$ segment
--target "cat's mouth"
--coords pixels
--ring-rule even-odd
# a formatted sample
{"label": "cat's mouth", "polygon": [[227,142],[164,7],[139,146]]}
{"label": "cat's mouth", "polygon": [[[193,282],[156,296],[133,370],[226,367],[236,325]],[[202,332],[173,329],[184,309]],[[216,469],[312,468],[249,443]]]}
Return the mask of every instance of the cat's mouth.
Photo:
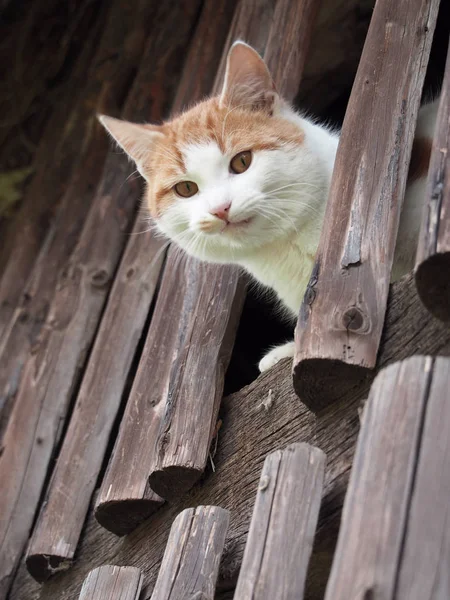
{"label": "cat's mouth", "polygon": [[227,231],[233,231],[242,229],[249,225],[253,219],[254,218],[250,217],[249,218],[237,221],[228,221],[225,223],[221,233],[223,233]]}

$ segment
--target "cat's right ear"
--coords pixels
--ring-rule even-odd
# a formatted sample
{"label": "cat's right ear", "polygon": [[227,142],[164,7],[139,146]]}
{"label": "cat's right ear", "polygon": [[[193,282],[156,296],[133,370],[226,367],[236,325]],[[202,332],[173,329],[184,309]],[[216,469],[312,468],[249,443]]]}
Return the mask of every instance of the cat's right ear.
{"label": "cat's right ear", "polygon": [[252,47],[245,43],[238,41],[233,44],[228,54],[224,84],[220,97],[220,106],[235,108],[240,107],[251,110],[262,110],[272,115],[278,106],[279,98],[269,71],[263,59]]}
{"label": "cat's right ear", "polygon": [[98,115],[99,121],[105,128],[117,143],[128,155],[135,163],[140,173],[144,176],[144,166],[149,156],[156,141],[164,136],[158,125],[147,125],[137,124],[114,118],[103,115]]}

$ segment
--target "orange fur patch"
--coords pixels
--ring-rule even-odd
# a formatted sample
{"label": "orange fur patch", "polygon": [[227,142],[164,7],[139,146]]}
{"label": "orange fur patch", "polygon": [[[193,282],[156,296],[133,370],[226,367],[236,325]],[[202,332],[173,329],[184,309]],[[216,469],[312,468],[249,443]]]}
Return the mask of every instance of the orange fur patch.
{"label": "orange fur patch", "polygon": [[170,204],[177,200],[172,190],[173,185],[184,178],[186,172],[182,152],[184,148],[191,144],[204,144],[212,141],[216,142],[221,151],[231,159],[236,154],[242,151],[276,150],[286,145],[300,145],[304,139],[304,133],[298,130],[298,126],[284,119],[270,116],[264,111],[252,111],[239,108],[230,109],[219,105],[219,98],[213,98],[203,102],[161,126],[160,130],[165,136],[155,144],[144,168],[150,182],[147,195],[148,202],[151,214],[157,218]]}

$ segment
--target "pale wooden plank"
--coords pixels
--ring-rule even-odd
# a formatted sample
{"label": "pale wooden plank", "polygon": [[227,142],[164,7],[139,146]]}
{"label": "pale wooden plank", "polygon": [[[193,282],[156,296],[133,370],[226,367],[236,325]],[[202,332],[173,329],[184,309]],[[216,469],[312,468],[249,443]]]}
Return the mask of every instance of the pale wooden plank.
{"label": "pale wooden plank", "polygon": [[91,571],[85,579],[80,595],[79,600],[138,600],[142,586],[143,579],[140,570],[134,567],[123,567],[106,565]]}
{"label": "pale wooden plank", "polygon": [[307,444],[295,443],[281,451],[277,451],[267,456],[262,471],[240,573],[234,597],[237,600],[287,600],[293,598],[301,600],[303,596],[307,571],[312,549],[321,500],[326,457],[321,450]]}
{"label": "pale wooden plank", "polygon": [[203,600],[214,600],[220,560],[222,555],[229,522],[229,512],[217,506],[200,506],[185,510],[177,516],[172,526],[154,590],[151,596],[152,600],[184,600],[188,598]]}
{"label": "pale wooden plank", "polygon": [[[429,390],[433,380],[433,358],[415,356],[382,370],[374,381],[364,413],[361,432],[359,436],[347,494],[344,505],[339,537],[325,599],[330,600],[347,600],[351,597],[397,599],[396,590],[399,566],[402,556],[405,531],[407,526],[411,494],[415,482],[416,468],[422,435],[423,422],[429,400]],[[411,599],[417,596],[402,596]]]}
{"label": "pale wooden plank", "polygon": [[398,226],[408,172],[408,167],[423,82],[440,0],[377,0],[348,107],[342,131],[320,241],[310,282],[301,307],[296,332],[296,355],[294,361],[294,384],[301,400],[316,412],[342,396],[345,391],[361,382],[375,366],[384,320]]}
{"label": "pale wooden plank", "polygon": [[416,259],[416,283],[419,295],[427,308],[431,311],[433,315],[445,321],[450,320],[450,47],[449,47],[434,138],[426,189],[426,203],[424,209]]}
{"label": "pale wooden plank", "polygon": [[[51,459],[57,445],[71,397],[95,334],[112,279],[121,254],[140,194],[140,187],[135,180],[124,183],[131,170],[126,160],[115,152],[111,152],[89,213],[77,244],[64,266],[58,273],[55,293],[32,346],[27,345],[26,360],[15,403],[3,442],[3,452],[0,458],[0,481],[7,481],[6,492],[0,495],[0,579],[5,586],[12,574],[29,535],[46,479]],[[188,44],[197,15],[196,4],[175,2],[171,11],[161,8],[160,18],[147,23],[143,34],[148,40],[139,71],[127,99],[125,114],[147,115],[152,119],[161,118],[165,103],[170,105],[178,80],[179,59],[174,54],[173,32],[177,30],[176,43],[181,52]],[[151,91],[159,101],[149,102],[149,82],[155,83]],[[136,26],[137,12],[132,19],[133,34]]]}
{"label": "pale wooden plank", "polygon": [[450,445],[449,441],[450,421],[450,360],[439,357],[434,360],[433,375],[429,391],[416,473],[406,525],[406,532],[398,577],[398,583],[395,596],[395,600],[444,600],[450,597],[450,580],[448,568],[450,561],[450,530],[449,526],[450,514],[449,500],[450,494]]}

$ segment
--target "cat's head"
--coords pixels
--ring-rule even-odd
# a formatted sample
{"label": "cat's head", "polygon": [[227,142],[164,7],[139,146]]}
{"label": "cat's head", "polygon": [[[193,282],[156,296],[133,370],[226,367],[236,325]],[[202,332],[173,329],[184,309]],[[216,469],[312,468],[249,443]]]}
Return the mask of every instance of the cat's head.
{"label": "cat's head", "polygon": [[263,245],[285,236],[300,227],[304,216],[297,201],[302,172],[309,167],[299,154],[304,144],[304,134],[292,110],[278,95],[267,67],[257,52],[243,42],[236,42],[229,52],[224,84],[220,95],[206,100],[162,125],[139,125],[107,117],[99,117],[104,126],[132,159],[148,184],[146,195],[151,215],[160,230],[191,254],[206,260],[224,262],[238,260]]}

